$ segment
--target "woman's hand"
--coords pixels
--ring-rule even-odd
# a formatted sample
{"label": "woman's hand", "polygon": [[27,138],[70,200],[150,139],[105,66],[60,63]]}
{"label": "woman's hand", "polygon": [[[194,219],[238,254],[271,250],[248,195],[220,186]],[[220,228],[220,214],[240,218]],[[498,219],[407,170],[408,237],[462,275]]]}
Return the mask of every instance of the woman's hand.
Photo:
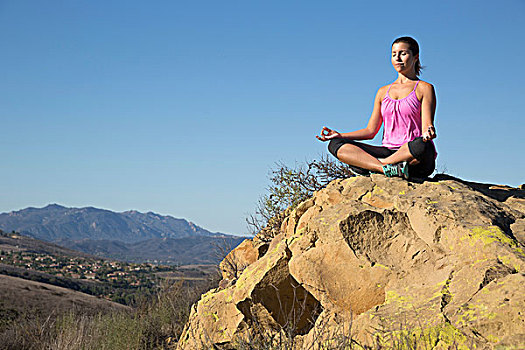
{"label": "woman's hand", "polygon": [[316,135],[316,138],[321,141],[328,141],[335,138],[340,138],[342,137],[340,133],[334,130],[330,129],[326,127],[323,127],[320,136]]}
{"label": "woman's hand", "polygon": [[424,142],[425,142],[429,141],[437,137],[434,126],[430,125],[427,130],[427,131],[423,133],[422,137]]}

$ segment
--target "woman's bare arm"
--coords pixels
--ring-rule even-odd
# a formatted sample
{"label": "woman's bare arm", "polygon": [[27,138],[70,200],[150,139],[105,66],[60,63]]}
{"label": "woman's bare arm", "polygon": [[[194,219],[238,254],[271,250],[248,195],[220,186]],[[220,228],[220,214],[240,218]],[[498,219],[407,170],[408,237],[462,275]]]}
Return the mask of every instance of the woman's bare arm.
{"label": "woman's bare arm", "polygon": [[422,119],[422,130],[423,140],[426,141],[436,138],[436,134],[434,126],[434,118],[437,104],[435,91],[433,85],[425,82],[423,82],[422,87],[421,115]]}

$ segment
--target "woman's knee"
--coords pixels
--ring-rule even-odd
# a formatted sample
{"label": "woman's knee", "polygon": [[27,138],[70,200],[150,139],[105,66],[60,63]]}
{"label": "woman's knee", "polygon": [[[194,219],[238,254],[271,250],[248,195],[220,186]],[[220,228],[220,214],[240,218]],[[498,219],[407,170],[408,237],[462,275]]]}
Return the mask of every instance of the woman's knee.
{"label": "woman's knee", "polygon": [[337,158],[337,152],[342,145],[344,144],[341,139],[333,139],[329,141],[328,145],[328,149],[331,154],[335,157]]}
{"label": "woman's knee", "polygon": [[349,145],[355,146],[359,147],[356,141],[352,140],[344,139],[337,138],[339,139],[333,139],[329,142],[328,147],[328,149],[333,156],[334,154],[334,157],[338,158],[337,154],[339,150],[342,146]]}
{"label": "woman's knee", "polygon": [[418,137],[412,141],[408,142],[408,147],[411,154],[415,158],[420,161],[425,154],[429,152],[429,147],[432,147],[430,142],[425,142],[422,137]]}

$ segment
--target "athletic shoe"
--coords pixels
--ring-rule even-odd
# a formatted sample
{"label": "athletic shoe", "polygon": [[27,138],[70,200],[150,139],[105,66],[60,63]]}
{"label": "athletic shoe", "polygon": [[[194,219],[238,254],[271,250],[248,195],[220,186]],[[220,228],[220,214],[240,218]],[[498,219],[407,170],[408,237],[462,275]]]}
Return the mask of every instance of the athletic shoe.
{"label": "athletic shoe", "polygon": [[382,167],[383,169],[384,175],[388,177],[393,177],[395,176],[400,177],[406,180],[408,180],[409,176],[408,170],[408,166],[407,162],[400,162],[402,163],[391,164],[387,164]]}
{"label": "athletic shoe", "polygon": [[349,165],[350,172],[357,176],[368,176],[370,175],[370,171],[356,166],[353,166]]}

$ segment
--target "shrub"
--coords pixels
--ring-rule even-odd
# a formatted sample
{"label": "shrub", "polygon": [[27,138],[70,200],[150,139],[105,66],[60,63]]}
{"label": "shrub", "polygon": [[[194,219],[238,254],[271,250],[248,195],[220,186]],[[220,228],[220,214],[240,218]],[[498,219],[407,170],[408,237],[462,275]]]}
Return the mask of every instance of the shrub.
{"label": "shrub", "polygon": [[345,178],[353,176],[347,165],[327,155],[323,155],[319,159],[315,159],[304,164],[296,164],[294,168],[281,163],[277,163],[275,168],[270,170],[269,180],[271,185],[267,188],[267,194],[263,195],[258,201],[254,213],[248,216],[246,220],[252,234],[257,235],[262,241],[268,241],[279,232],[282,221],[289,211],[293,210],[298,204],[312,196],[314,192],[321,189],[334,179]]}

